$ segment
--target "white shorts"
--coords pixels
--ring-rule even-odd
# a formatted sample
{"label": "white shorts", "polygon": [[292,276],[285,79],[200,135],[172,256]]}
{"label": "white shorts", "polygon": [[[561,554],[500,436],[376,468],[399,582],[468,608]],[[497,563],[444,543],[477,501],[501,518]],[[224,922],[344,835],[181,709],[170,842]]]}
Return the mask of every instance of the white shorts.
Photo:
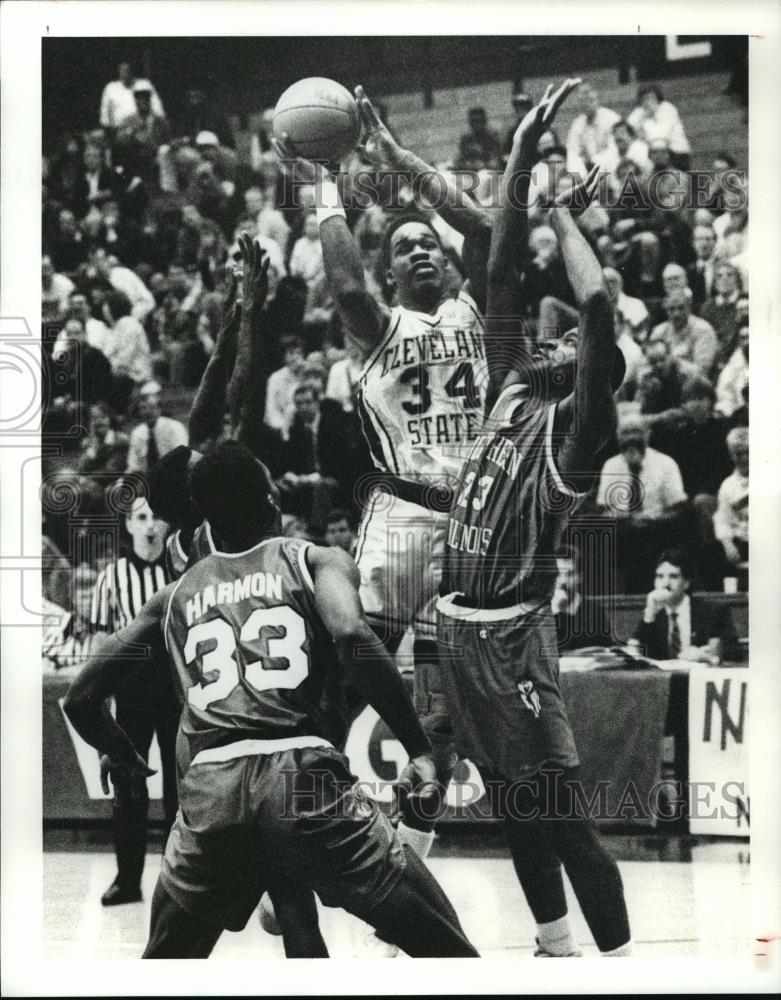
{"label": "white shorts", "polygon": [[383,639],[400,635],[412,624],[418,637],[436,638],[436,616],[435,605],[441,576],[448,515],[434,512],[377,490],[369,500],[361,522],[355,556],[361,575],[360,595],[367,618]]}

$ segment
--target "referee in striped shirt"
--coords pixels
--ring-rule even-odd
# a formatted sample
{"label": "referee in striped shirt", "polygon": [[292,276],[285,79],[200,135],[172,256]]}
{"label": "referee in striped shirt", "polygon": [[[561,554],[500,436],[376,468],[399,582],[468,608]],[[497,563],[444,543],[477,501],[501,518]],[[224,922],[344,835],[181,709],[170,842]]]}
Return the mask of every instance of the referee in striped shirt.
{"label": "referee in striped shirt", "polygon": [[[138,498],[126,518],[126,526],[132,542],[132,552],[107,565],[98,577],[92,599],[91,624],[93,631],[111,633],[129,624],[149,598],[168,583],[170,578],[165,559],[164,542],[167,525],[154,516],[145,498]],[[142,756],[147,760],[153,736],[156,731],[161,754],[165,821],[169,829],[174,820],[177,807],[175,763],[175,745],[180,709],[167,659],[149,661],[145,670],[116,696],[116,718]],[[148,801],[147,780],[114,773],[112,777],[114,788],[113,820],[117,876],[102,897],[102,905],[108,906],[141,900],[141,880],[146,852]]]}

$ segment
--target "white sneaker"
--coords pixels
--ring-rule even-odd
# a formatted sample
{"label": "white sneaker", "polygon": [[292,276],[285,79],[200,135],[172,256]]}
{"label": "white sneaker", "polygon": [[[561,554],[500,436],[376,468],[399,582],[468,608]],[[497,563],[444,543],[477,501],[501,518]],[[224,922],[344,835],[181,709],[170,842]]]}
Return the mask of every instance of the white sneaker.
{"label": "white sneaker", "polygon": [[550,952],[541,947],[538,938],[535,938],[535,942],[537,946],[534,952],[534,957],[583,957],[583,952],[577,949],[563,955],[557,955]]}
{"label": "white sneaker", "polygon": [[394,958],[398,957],[400,950],[398,946],[382,940],[378,937],[375,931],[371,926],[367,925],[364,932],[361,936],[361,946],[360,957],[390,958]]}
{"label": "white sneaker", "polygon": [[257,910],[258,918],[261,928],[269,934],[276,936],[282,935],[282,931],[276,918],[273,906],[268,893],[264,893],[258,905]]}

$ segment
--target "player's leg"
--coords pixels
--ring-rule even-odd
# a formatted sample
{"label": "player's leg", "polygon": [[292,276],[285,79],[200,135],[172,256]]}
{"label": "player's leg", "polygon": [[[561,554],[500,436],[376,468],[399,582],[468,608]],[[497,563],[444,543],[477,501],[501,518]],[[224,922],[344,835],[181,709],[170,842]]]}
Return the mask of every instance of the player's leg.
{"label": "player's leg", "polygon": [[315,893],[307,887],[301,886],[288,879],[281,878],[270,882],[268,892],[272,902],[276,921],[282,934],[286,958],[328,958],[329,954],[320,930]]}
{"label": "player's leg", "polygon": [[479,764],[492,812],[503,821],[516,873],[537,926],[538,954],[561,956],[579,954],[570,930],[560,860],[539,822],[534,786],[518,778],[530,773],[550,741],[559,744],[558,753],[574,755],[574,742],[570,748],[565,738],[566,717],[562,715],[551,678],[551,665],[555,665],[555,646],[549,655],[537,628],[519,629],[516,620],[488,623],[439,612],[438,631],[444,689],[460,753]]}
{"label": "player's leg", "polygon": [[[148,792],[146,779],[119,774],[112,780],[114,793],[112,811],[114,843],[117,863],[117,877],[101,898],[104,907],[141,900],[141,879],[145,861],[147,834]],[[128,735],[137,751],[147,760],[154,728],[153,711],[149,703],[149,686],[142,676],[116,695],[116,720]]]}
{"label": "player's leg", "polygon": [[[327,747],[283,752],[259,762],[246,786],[249,799],[259,803],[258,822],[259,844],[273,854],[275,867],[289,871],[299,884],[312,886],[326,905],[342,907],[365,921],[381,928],[384,936],[411,954],[435,957],[477,954],[465,937],[451,905],[429,871],[403,847],[389,821],[355,783],[346,757]],[[264,799],[254,793],[256,787],[265,791]]]}
{"label": "player's leg", "polygon": [[529,782],[512,782],[484,771],[482,775],[493,814],[503,822],[506,838],[517,877],[536,924],[537,956],[573,957],[581,954],[570,928],[561,862],[539,819],[540,807],[533,784]]}
{"label": "player's leg", "polygon": [[181,710],[174,688],[171,670],[162,672],[158,682],[154,721],[161,757],[164,817],[166,828],[166,835],[175,820],[178,804],[176,752],[179,721]]}
{"label": "player's leg", "polygon": [[360,906],[353,909],[356,914],[374,927],[384,940],[391,941],[411,957],[480,957],[466,936],[450,901],[427,867],[410,847],[405,845],[405,870],[386,897],[375,905],[364,910]]}
{"label": "player's leg", "polygon": [[414,674],[414,704],[424,729],[431,740],[439,787],[435,800],[426,802],[425,813],[413,807],[416,800],[403,802],[398,830],[403,843],[410,845],[424,861],[432,846],[435,826],[445,809],[445,799],[458,759],[444,688],[437,636],[436,598],[441,578],[447,523],[447,517],[432,515],[426,531],[426,539],[416,539],[415,550],[409,555],[413,563],[422,557],[428,561],[419,574],[421,582],[415,609]]}
{"label": "player's leg", "polygon": [[583,813],[582,798],[574,794],[580,782],[578,768],[547,772],[540,780],[541,824],[563,865],[598,948],[604,954],[623,956],[631,955],[631,936],[621,876],[617,864],[600,839],[595,821]]}
{"label": "player's leg", "polygon": [[142,959],[204,959],[209,957],[222,932],[222,927],[205,922],[181,907],[166,890],[159,878],[153,894],[149,938]]}

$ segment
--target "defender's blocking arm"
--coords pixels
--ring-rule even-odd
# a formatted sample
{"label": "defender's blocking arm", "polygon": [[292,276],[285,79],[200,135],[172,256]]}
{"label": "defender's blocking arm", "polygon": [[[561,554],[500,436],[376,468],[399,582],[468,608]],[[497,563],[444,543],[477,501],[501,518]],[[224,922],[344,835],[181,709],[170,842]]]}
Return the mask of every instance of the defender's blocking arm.
{"label": "defender's blocking arm", "polygon": [[557,464],[562,477],[577,492],[582,492],[598,470],[593,468],[596,455],[612,436],[616,425],[616,412],[612,379],[616,355],[613,306],[605,286],[601,265],[567,209],[557,204],[550,212],[549,221],[557,236],[569,280],[575,294],[580,314],[577,349],[577,365],[573,395],[559,406],[557,416],[558,429],[568,428],[558,452]]}
{"label": "defender's blocking arm", "polygon": [[481,310],[486,306],[486,270],[491,232],[491,218],[486,209],[475,200],[451,178],[445,176],[410,150],[401,147],[386,128],[362,87],[358,86],[354,91],[366,134],[366,140],[362,148],[368,159],[377,166],[412,174],[413,185],[437,211],[444,221],[465,238],[462,256],[469,280],[469,290]]}
{"label": "defender's blocking arm", "polygon": [[190,446],[199,450],[204,441],[218,433],[225,409],[226,389],[236,354],[236,335],[239,328],[243,307],[236,301],[237,281],[235,274],[230,273],[227,278],[222,322],[213,351],[197,389],[188,421]]}
{"label": "defender's blocking arm", "polygon": [[521,378],[516,362],[520,353],[529,355],[529,346],[517,333],[523,309],[523,299],[520,265],[528,240],[528,207],[531,173],[537,154],[537,145],[544,132],[550,128],[557,112],[568,95],[581,84],[580,78],[566,80],[555,92],[552,85],[547,88],[539,104],[525,116],[514,134],[512,149],[500,184],[499,209],[494,221],[489,254],[486,317],[486,354],[489,372],[489,386],[486,398],[486,413],[490,412],[509,373],[513,371],[513,378]]}
{"label": "defender's blocking arm", "polygon": [[264,355],[264,345],[262,333],[262,314],[268,291],[268,274],[270,259],[257,242],[252,240],[246,233],[239,237],[243,263],[242,294],[242,309],[235,362],[227,393],[232,425],[233,436],[247,444],[254,453],[256,449],[252,447],[253,432],[262,425],[265,387],[270,367]]}

